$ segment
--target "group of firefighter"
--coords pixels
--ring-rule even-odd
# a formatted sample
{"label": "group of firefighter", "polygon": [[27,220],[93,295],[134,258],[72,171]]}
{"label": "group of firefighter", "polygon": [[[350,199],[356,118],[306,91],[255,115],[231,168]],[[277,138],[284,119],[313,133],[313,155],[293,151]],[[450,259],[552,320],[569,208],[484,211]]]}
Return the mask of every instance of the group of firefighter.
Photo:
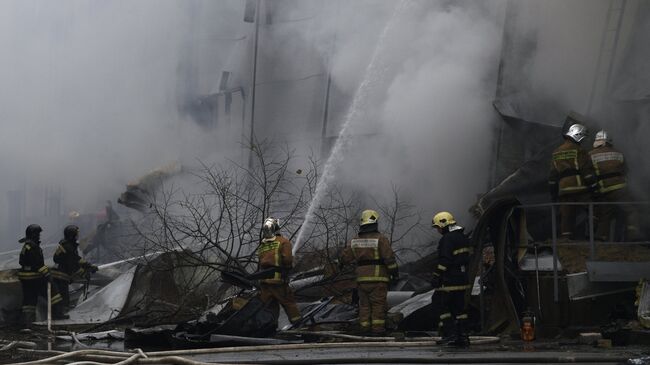
{"label": "group of firefighter", "polygon": [[[53,319],[65,319],[70,306],[69,284],[97,271],[98,267],[87,262],[80,256],[78,250],[79,228],[73,224],[64,228],[64,238],[60,241],[53,258],[58,267],[51,269],[46,266],[40,240],[42,229],[38,224],[31,224],[26,229],[25,237],[20,240],[23,246],[20,256],[21,269],[18,274],[23,290],[23,303],[22,310],[24,323],[35,322],[38,297],[47,298],[49,284]],[[355,265],[356,285],[359,301],[359,325],[362,333],[374,336],[383,336],[386,332],[387,295],[389,284],[399,279],[399,271],[394,252],[389,239],[378,231],[379,214],[372,210],[364,210],[361,215],[358,235],[350,241],[340,257],[340,265]],[[442,338],[440,343],[463,347],[470,344],[464,328],[468,317],[465,311],[464,294],[469,287],[467,268],[471,251],[469,240],[449,212],[440,212],[433,217],[433,225],[442,236],[438,248],[438,264],[434,273],[432,286],[436,289],[432,299],[442,311],[438,325]],[[288,275],[293,267],[292,243],[280,234],[280,226],[277,219],[270,217],[265,220],[261,231],[262,239],[257,250],[259,269],[273,271],[272,276],[260,280],[260,297],[262,301],[271,304],[277,313],[281,304],[292,324],[301,321],[302,317],[296,303],[292,289],[288,286]]]}
{"label": "group of firefighter", "polygon": [[[567,239],[573,239],[578,206],[570,203],[585,203],[593,201],[600,203],[627,201],[625,160],[623,154],[614,148],[608,132],[601,130],[596,134],[592,150],[588,152],[579,145],[587,136],[587,129],[583,124],[573,123],[564,134],[565,142],[553,152],[549,180],[550,191],[554,200],[565,204],[560,205],[560,235]],[[360,332],[372,336],[383,336],[386,332],[387,295],[389,284],[399,279],[399,270],[390,240],[378,230],[379,214],[373,210],[364,210],[361,215],[358,234],[347,244],[338,261],[340,266],[354,265],[358,298]],[[51,284],[51,301],[53,318],[65,318],[70,305],[69,283],[97,271],[97,267],[85,261],[78,253],[79,227],[71,225],[64,228],[64,238],[60,241],[53,258],[58,268],[52,269],[46,267],[40,243],[41,227],[33,223],[27,227],[25,237],[19,241],[24,244],[20,256],[21,268],[18,275],[23,289],[23,318],[28,323],[34,322],[38,296],[46,297],[48,284]],[[432,218],[432,225],[441,235],[438,246],[438,260],[431,283],[434,290],[432,301],[439,315],[438,329],[441,336],[440,344],[459,347],[469,346],[466,325],[468,318],[465,302],[465,293],[470,287],[467,270],[472,252],[469,239],[450,213],[441,211]],[[273,303],[276,313],[282,305],[291,323],[301,322],[302,317],[287,279],[293,265],[291,242],[280,234],[280,225],[277,219],[270,217],[264,221],[261,232],[262,239],[257,250],[259,269],[273,271],[272,275],[260,281],[260,296],[263,302]],[[609,237],[610,223],[615,212],[614,204],[600,204],[596,206],[597,239],[605,240]],[[637,219],[633,209],[623,205],[626,221],[626,236],[632,239],[638,235]]]}
{"label": "group of firefighter", "polygon": [[[601,130],[596,134],[592,150],[587,152],[579,145],[587,136],[587,128],[581,124],[573,123],[564,134],[565,142],[553,152],[549,182],[550,191],[554,201],[567,204],[560,204],[560,234],[565,239],[573,238],[578,206],[570,203],[609,203],[630,201],[626,186],[626,169],[624,155],[614,147],[607,131]],[[360,332],[372,336],[384,336],[386,331],[387,296],[389,284],[399,279],[399,270],[390,240],[378,230],[379,214],[372,210],[364,210],[361,215],[358,233],[347,245],[338,261],[340,266],[355,264],[356,288],[358,299]],[[432,225],[441,235],[437,249],[438,258],[431,284],[433,289],[432,304],[439,318],[437,326],[441,338],[437,343],[455,347],[466,347],[470,344],[467,332],[468,315],[465,300],[467,290],[471,288],[468,275],[468,267],[472,253],[472,246],[463,229],[449,212],[439,212],[432,218]],[[290,241],[279,233],[280,228],[277,218],[267,218],[262,229],[263,238],[258,252],[260,269],[265,270],[275,268],[275,276],[261,282],[261,299],[266,302],[273,301],[284,308],[291,323],[296,323],[302,319],[291,289],[288,284],[287,275],[292,267],[292,251]],[[616,209],[616,204],[599,204],[595,207],[597,228],[596,239],[607,240]],[[622,206],[626,223],[626,238],[632,240],[638,237],[639,229],[635,212],[628,206]]]}
{"label": "group of firefighter", "polygon": [[[356,287],[358,298],[359,320],[360,334],[379,337],[386,334],[387,295],[389,284],[399,279],[399,271],[394,252],[389,239],[378,230],[379,214],[373,210],[364,210],[361,215],[358,234],[347,244],[338,261],[340,266],[355,265]],[[438,245],[438,263],[433,275],[432,286],[435,290],[432,299],[435,308],[440,312],[437,327],[442,338],[437,343],[457,347],[465,347],[469,345],[469,338],[466,331],[467,315],[465,301],[465,291],[470,288],[467,269],[472,251],[469,239],[450,213],[441,211],[433,217],[432,225],[442,236]],[[298,323],[302,318],[291,289],[288,284],[287,275],[292,267],[292,250],[290,241],[279,233],[280,227],[277,219],[270,217],[265,220],[262,230],[262,241],[257,252],[260,269],[276,271],[271,278],[260,280],[260,297],[265,302],[274,302],[276,313],[279,309],[278,304],[283,307],[291,323]]]}
{"label": "group of firefighter", "polygon": [[23,296],[22,311],[23,321],[27,324],[35,322],[38,299],[40,297],[48,299],[48,283],[50,287],[50,299],[53,319],[63,319],[68,318],[66,313],[70,307],[69,285],[72,281],[81,279],[98,270],[97,266],[88,263],[79,255],[78,248],[79,228],[74,225],[66,226],[64,230],[64,238],[60,241],[54,254],[53,259],[57,267],[51,269],[46,266],[40,239],[42,228],[36,224],[31,224],[26,228],[25,237],[19,240],[23,245],[19,258],[20,269],[18,273],[18,277],[21,283]]}
{"label": "group of firefighter", "polygon": [[[617,210],[616,202],[630,202],[630,197],[627,189],[626,174],[626,165],[624,155],[613,147],[612,139],[607,131],[601,130],[595,136],[592,149],[588,152],[582,148],[581,143],[588,135],[587,127],[579,123],[572,123],[571,118],[567,118],[569,127],[564,134],[564,143],[553,151],[548,182],[551,195],[554,201],[564,204],[559,205],[560,221],[560,233],[563,240],[577,239],[576,224],[577,212],[586,208],[589,202],[594,202],[594,222],[596,226],[595,240],[608,241],[610,237],[610,226]],[[625,215],[625,239],[629,241],[637,240],[640,235],[637,214],[631,205],[621,204],[620,209]]]}

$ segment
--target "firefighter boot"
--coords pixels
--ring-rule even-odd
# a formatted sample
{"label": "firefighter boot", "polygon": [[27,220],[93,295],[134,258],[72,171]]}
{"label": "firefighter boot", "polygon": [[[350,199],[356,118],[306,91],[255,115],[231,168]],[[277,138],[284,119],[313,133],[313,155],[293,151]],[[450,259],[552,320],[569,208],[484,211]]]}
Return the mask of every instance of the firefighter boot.
{"label": "firefighter boot", "polygon": [[35,311],[24,311],[22,314],[23,325],[26,327],[30,326],[32,323],[36,321],[36,315]]}
{"label": "firefighter boot", "polygon": [[52,308],[52,318],[55,320],[69,319],[69,317],[64,311],[64,307],[61,302],[60,304],[53,305]]}
{"label": "firefighter boot", "polygon": [[[447,345],[452,342],[456,340],[456,333],[454,330],[454,326],[453,321],[449,318],[450,319],[445,318],[439,323],[439,327],[438,332],[441,337],[442,338],[435,343],[438,345]],[[446,315],[442,315],[442,317]]]}
{"label": "firefighter boot", "polygon": [[465,329],[464,320],[458,320],[456,324],[454,340],[448,343],[447,345],[452,347],[461,348],[466,348],[470,346],[469,336],[466,334]]}

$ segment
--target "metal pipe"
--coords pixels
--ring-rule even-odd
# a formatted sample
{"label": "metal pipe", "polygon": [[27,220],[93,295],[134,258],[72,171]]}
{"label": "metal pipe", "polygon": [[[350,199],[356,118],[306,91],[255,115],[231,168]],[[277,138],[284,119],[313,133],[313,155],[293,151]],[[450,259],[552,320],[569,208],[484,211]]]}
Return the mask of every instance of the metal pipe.
{"label": "metal pipe", "polygon": [[554,289],[553,287],[554,293],[554,301],[557,303],[559,300],[558,277],[557,263],[558,259],[557,244],[557,237],[556,216],[555,205],[551,205],[551,214],[552,236],[553,258],[553,273]]}
{"label": "metal pipe", "polygon": [[534,248],[535,256],[536,278],[537,299],[538,303],[538,315],[541,319],[542,313],[541,303],[540,292],[540,286],[539,273],[538,252],[538,246],[535,242]]}
{"label": "metal pipe", "polygon": [[52,297],[51,283],[52,282],[48,281],[47,286],[47,326],[48,332],[52,332],[51,324],[52,320],[52,302],[51,295]]}
{"label": "metal pipe", "polygon": [[594,214],[593,203],[589,203],[589,232],[590,252],[590,256],[591,260],[595,260],[595,251],[594,230]]}
{"label": "metal pipe", "polygon": [[249,169],[253,164],[253,152],[252,147],[255,141],[255,128],[254,130],[255,116],[256,88],[258,56],[259,27],[259,20],[260,16],[259,13],[261,9],[260,0],[257,0],[255,7],[255,27],[254,34],[252,75],[251,76],[251,106],[249,143],[250,143],[249,159],[248,163]]}

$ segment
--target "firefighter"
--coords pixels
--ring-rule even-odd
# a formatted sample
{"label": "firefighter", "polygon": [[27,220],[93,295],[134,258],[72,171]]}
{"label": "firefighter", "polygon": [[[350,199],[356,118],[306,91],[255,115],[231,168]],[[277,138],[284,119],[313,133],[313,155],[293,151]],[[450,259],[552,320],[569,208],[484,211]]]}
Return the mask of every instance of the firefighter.
{"label": "firefighter", "polygon": [[[20,268],[18,275],[22,287],[23,297],[23,302],[22,311],[24,324],[28,324],[34,322],[36,318],[36,309],[39,296],[47,298],[47,285],[51,278],[49,269],[45,264],[42,250],[40,246],[40,235],[42,228],[36,224],[30,224],[26,229],[25,237],[18,241],[24,244],[19,257]],[[53,314],[53,318],[57,319],[66,318],[63,314],[61,303],[62,297],[57,291],[53,284],[51,291],[51,301]]]}
{"label": "firefighter", "polygon": [[277,318],[279,311],[278,303],[282,306],[290,321],[293,325],[302,319],[301,314],[297,306],[292,289],[288,286],[288,275],[293,265],[292,247],[291,242],[279,233],[279,221],[273,217],[269,217],[264,222],[262,229],[262,240],[257,251],[259,261],[258,264],[260,270],[275,269],[272,277],[260,280],[260,297],[263,302],[267,303],[271,302]]}
{"label": "firefighter", "polygon": [[[631,200],[626,185],[626,167],[624,155],[613,147],[612,141],[607,131],[601,130],[596,134],[592,149],[589,154],[594,170],[597,182],[597,187],[595,191],[595,200],[599,202],[626,202]],[[613,217],[616,206],[612,205],[596,205],[596,211],[597,229],[596,238],[604,241],[609,239],[610,223]],[[621,207],[626,219],[626,238],[632,240],[639,239],[639,228],[636,213],[630,206],[622,205]]]}
{"label": "firefighter", "polygon": [[64,228],[64,237],[60,242],[54,254],[53,261],[58,264],[57,269],[51,270],[51,275],[62,297],[62,305],[66,312],[70,308],[69,285],[73,280],[83,278],[89,274],[94,273],[98,270],[97,266],[91,264],[85,261],[78,253],[78,247],[79,227],[75,225],[69,225]]}
{"label": "firefighter", "polygon": [[472,250],[471,244],[464,232],[464,228],[456,224],[454,217],[448,212],[439,212],[432,218],[432,225],[442,236],[438,245],[438,264],[434,272],[432,285],[435,290],[431,301],[440,311],[438,326],[439,333],[442,337],[438,344],[460,347],[468,347],[469,339],[466,333],[466,325],[468,318],[465,303],[465,293],[470,287],[467,270]]}
{"label": "firefighter", "polygon": [[362,332],[380,336],[386,332],[385,322],[387,307],[387,294],[389,282],[399,279],[399,272],[394,253],[389,239],[378,231],[378,212],[371,210],[364,210],[361,215],[359,232],[357,236],[351,240],[343,252],[341,259],[341,264],[356,263],[356,278],[359,301],[359,324]]}
{"label": "firefighter", "polygon": [[[587,128],[580,124],[572,124],[564,135],[565,142],[553,151],[549,179],[549,189],[553,200],[563,203],[570,202],[589,202],[591,198],[590,192],[596,187],[596,181],[592,166],[587,152],[580,146],[580,142],[587,136]],[[561,236],[564,241],[573,237],[576,221],[576,210],[579,206],[566,204],[559,207]]]}

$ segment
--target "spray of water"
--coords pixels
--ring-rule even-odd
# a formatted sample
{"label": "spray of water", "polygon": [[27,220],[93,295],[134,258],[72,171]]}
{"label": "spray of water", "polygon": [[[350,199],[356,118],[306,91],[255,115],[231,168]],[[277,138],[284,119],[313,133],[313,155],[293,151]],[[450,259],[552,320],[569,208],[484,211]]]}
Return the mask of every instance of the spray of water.
{"label": "spray of water", "polygon": [[311,223],[315,211],[319,206],[335,176],[336,170],[342,159],[351,138],[351,125],[359,120],[367,106],[368,96],[385,73],[386,69],[385,65],[382,61],[382,56],[385,50],[387,37],[400,15],[407,7],[408,0],[402,0],[396,4],[389,20],[381,33],[369,63],[364,73],[364,77],[357,89],[352,102],[345,117],[335,144],[324,166],[322,174],[316,187],[314,195],[297,236],[296,242],[293,248],[294,256],[304,243],[305,235],[311,227]]}

